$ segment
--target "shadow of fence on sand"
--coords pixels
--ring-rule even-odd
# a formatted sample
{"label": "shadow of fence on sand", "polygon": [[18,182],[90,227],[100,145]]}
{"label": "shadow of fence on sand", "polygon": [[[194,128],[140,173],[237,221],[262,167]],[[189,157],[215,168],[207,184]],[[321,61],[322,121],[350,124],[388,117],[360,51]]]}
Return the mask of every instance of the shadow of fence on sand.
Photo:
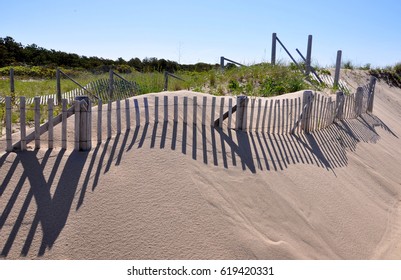
{"label": "shadow of fence on sand", "polygon": [[70,152],[63,150],[39,150],[4,154],[0,159],[0,173],[2,180],[0,190],[0,253],[2,257],[16,258],[30,256],[42,256],[51,249],[66,224],[72,210],[78,211],[84,202],[87,192],[94,191],[101,185],[99,181],[102,175],[121,164],[123,158],[137,149],[170,149],[205,165],[227,168],[239,168],[253,173],[284,170],[292,165],[301,164],[313,165],[328,170],[348,166],[347,152],[355,151],[359,142],[375,143],[381,138],[376,128],[380,127],[397,137],[380,119],[372,115],[365,114],[357,119],[345,120],[337,123],[325,129],[309,134],[294,135],[290,134],[269,134],[251,131],[247,132],[201,125],[176,122],[158,122],[138,126],[102,143],[90,152]]}

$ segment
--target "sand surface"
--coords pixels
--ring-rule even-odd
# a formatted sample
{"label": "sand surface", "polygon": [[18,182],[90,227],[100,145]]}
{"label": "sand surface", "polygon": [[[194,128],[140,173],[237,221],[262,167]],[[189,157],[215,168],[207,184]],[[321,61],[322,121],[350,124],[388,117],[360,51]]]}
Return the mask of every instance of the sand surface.
{"label": "sand surface", "polygon": [[[0,258],[15,259],[274,259],[401,259],[401,91],[379,82],[376,87],[374,114],[342,122],[310,135],[272,135],[259,132],[238,132],[227,128],[215,129],[179,122],[175,127],[173,122],[134,126],[129,130],[93,148],[91,152],[74,152],[70,142],[68,151],[44,148],[34,151],[0,154]],[[366,83],[367,77],[360,73],[349,73],[342,77],[355,87]],[[211,96],[188,92],[173,93],[182,96]],[[183,117],[181,109],[178,117]]]}

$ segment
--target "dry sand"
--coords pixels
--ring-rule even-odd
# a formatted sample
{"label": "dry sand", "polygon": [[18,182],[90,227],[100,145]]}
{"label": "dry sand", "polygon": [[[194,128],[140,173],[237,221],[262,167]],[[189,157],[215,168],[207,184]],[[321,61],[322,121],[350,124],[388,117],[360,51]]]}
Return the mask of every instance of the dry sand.
{"label": "dry sand", "polygon": [[[169,123],[137,127],[93,148],[91,153],[42,149],[21,153],[3,153],[0,158],[0,253],[2,258],[85,259],[401,259],[401,91],[379,82],[376,88],[374,114],[343,122],[311,135],[292,136],[270,135],[254,132],[237,132],[229,129],[213,130],[207,127]],[[348,73],[345,78],[355,86],[366,83],[366,75]],[[196,93],[180,92],[174,94],[192,96]]]}

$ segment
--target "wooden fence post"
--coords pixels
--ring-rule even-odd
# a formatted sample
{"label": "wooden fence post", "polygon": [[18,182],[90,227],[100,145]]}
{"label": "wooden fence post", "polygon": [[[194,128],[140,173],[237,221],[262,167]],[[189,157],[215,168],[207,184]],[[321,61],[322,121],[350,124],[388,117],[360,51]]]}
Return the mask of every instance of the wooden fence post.
{"label": "wooden fence post", "polygon": [[246,104],[247,96],[237,96],[237,109],[236,114],[237,112],[236,119],[236,129],[238,130],[242,130],[244,129],[243,122],[244,124],[244,119],[246,119],[246,115],[245,117],[246,112],[245,108]]}
{"label": "wooden fence post", "polygon": [[75,99],[76,103],[75,104],[75,130],[76,128],[75,135],[75,150],[84,151],[89,151],[91,148],[91,118],[90,113],[91,115],[90,102],[88,96],[77,96]]}
{"label": "wooden fence post", "polygon": [[12,68],[10,68],[10,92],[13,93],[15,92],[14,75],[14,69]]}
{"label": "wooden fence post", "polygon": [[355,111],[356,117],[358,117],[362,114],[363,96],[363,89],[362,87],[358,87],[356,92],[355,101]]}
{"label": "wooden fence post", "polygon": [[343,92],[337,92],[336,95],[336,113],[335,118],[339,119],[337,120],[341,120],[343,119],[343,115],[344,107],[345,96]]}
{"label": "wooden fence post", "polygon": [[102,105],[103,107],[102,101],[100,98],[98,101],[98,111],[97,128],[97,142],[99,145],[102,141]]}
{"label": "wooden fence post", "polygon": [[368,103],[367,112],[371,113],[373,112],[374,98],[375,90],[376,78],[373,76],[371,76],[370,79],[369,86]]}
{"label": "wooden fence post", "polygon": [[164,86],[163,91],[167,91],[168,89],[168,72],[166,71],[164,71]]}
{"label": "wooden fence post", "polygon": [[312,108],[313,100],[313,95],[312,91],[304,91],[303,96],[302,108],[303,108],[301,124],[301,129],[305,131],[307,133],[309,133],[310,125],[310,117]]}
{"label": "wooden fence post", "polygon": [[276,33],[272,33],[272,41],[271,58],[271,65],[275,65],[276,61],[276,49],[277,35]]}
{"label": "wooden fence post", "polygon": [[312,35],[309,35],[308,38],[307,50],[306,59],[306,75],[308,76],[310,74],[311,68],[311,62],[312,46]]}
{"label": "wooden fence post", "polygon": [[336,65],[335,74],[334,80],[333,87],[338,87],[339,79],[340,76],[341,62],[342,51],[340,50],[338,50],[337,53]]}

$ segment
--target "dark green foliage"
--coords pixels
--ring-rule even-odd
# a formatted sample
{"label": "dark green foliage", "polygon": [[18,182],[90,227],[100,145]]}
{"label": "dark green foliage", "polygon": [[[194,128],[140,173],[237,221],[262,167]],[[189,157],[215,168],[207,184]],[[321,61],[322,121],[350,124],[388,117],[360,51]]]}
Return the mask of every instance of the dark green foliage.
{"label": "dark green foliage", "polygon": [[369,70],[369,74],[375,77],[380,80],[384,80],[385,82],[391,86],[393,86],[401,88],[401,63],[397,63],[395,66],[391,67],[387,67],[384,69],[378,68]]}

